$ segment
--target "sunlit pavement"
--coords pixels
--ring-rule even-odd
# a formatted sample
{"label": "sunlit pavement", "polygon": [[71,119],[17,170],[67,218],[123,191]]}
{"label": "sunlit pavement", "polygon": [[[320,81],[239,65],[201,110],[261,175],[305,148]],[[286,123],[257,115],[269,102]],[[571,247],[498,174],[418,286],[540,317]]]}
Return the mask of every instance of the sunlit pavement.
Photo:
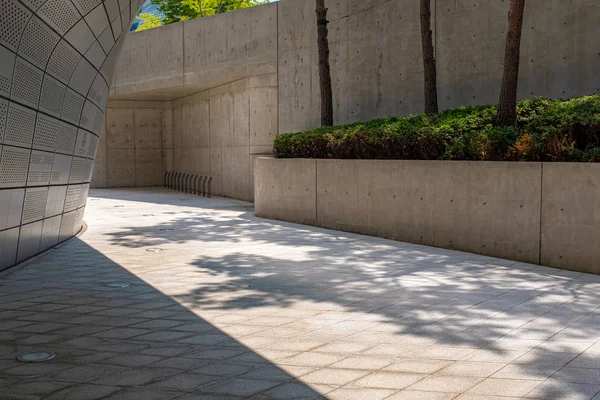
{"label": "sunlit pavement", "polygon": [[[0,399],[271,399],[515,399],[600,399],[600,277],[334,231],[255,218],[251,203],[219,198],[208,199],[159,189],[92,190],[85,217],[89,229],[80,237],[0,279]],[[56,352],[56,358],[42,363],[20,363],[16,356],[39,349]],[[125,288],[108,287],[109,283],[129,283]]]}

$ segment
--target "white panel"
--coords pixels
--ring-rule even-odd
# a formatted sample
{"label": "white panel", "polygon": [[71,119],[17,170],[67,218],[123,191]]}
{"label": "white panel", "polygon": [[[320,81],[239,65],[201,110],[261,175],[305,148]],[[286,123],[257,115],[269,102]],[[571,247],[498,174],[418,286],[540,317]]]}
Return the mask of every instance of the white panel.
{"label": "white panel", "polygon": [[0,232],[0,270],[5,269],[15,264],[16,260],[16,255],[17,251],[20,228],[15,228],[3,231]]}
{"label": "white panel", "polygon": [[55,151],[57,137],[60,121],[44,114],[39,113],[37,119],[33,142],[33,148],[42,150],[51,151]]}
{"label": "white panel", "polygon": [[77,157],[73,157],[69,178],[69,184],[74,183],[81,183],[84,179],[85,174],[86,170],[86,163],[87,159]]}
{"label": "white panel", "polygon": [[98,41],[103,49],[104,52],[108,54],[111,50],[113,46],[115,41],[114,40],[113,34],[110,27],[109,27],[105,29],[105,31],[99,36]]}
{"label": "white panel", "polygon": [[68,213],[63,214],[60,228],[59,241],[61,242],[67,239],[75,234],[75,227],[76,211],[73,211]]}
{"label": "white panel", "polygon": [[51,186],[49,189],[48,198],[46,206],[45,215],[46,218],[54,216],[62,213],[63,212],[67,189],[67,186]]}
{"label": "white panel", "polygon": [[85,128],[99,135],[101,134],[102,121],[104,117],[104,115],[100,109],[90,101],[86,100],[84,108],[81,115],[80,126]]}
{"label": "white panel", "polygon": [[73,72],[78,64],[81,57],[77,51],[65,41],[61,41],[54,50],[51,57],[46,71],[51,74],[62,82],[66,84],[70,81]]}
{"label": "white panel", "polygon": [[95,41],[85,54],[86,59],[88,60],[98,69],[101,67],[106,57],[105,53],[99,43]]}
{"label": "white panel", "polygon": [[44,220],[42,232],[42,236],[40,244],[40,252],[50,248],[54,246],[58,243],[61,223],[62,215],[60,215]]}
{"label": "white panel", "polygon": [[56,147],[56,152],[58,153],[71,155],[73,154],[77,136],[77,129],[76,127],[65,122],[61,122],[59,128],[59,133],[57,138]]}
{"label": "white panel", "polygon": [[38,188],[30,188],[26,190],[22,218],[22,223],[24,224],[43,219],[46,207],[46,203],[48,195],[48,187],[40,187]]}
{"label": "white panel", "polygon": [[48,61],[53,50],[60,38],[50,27],[40,20],[37,16],[33,16],[27,26],[20,42],[18,54],[41,69],[45,69]]}
{"label": "white panel", "polygon": [[36,119],[36,112],[30,109],[11,102],[9,105],[5,132],[4,137],[4,143],[20,146],[31,146],[32,142]]}
{"label": "white panel", "polygon": [[86,15],[88,13],[93,9],[99,4],[101,3],[101,0],[72,0],[75,5],[82,15]]}
{"label": "white panel", "polygon": [[8,111],[9,103],[7,100],[0,98],[0,143],[3,143],[4,138],[4,134],[6,123]]}
{"label": "white panel", "polygon": [[12,77],[16,55],[11,51],[0,45],[0,60],[3,60],[0,64],[0,95],[9,96]]}
{"label": "white panel", "polygon": [[52,247],[58,243],[58,239],[60,230],[60,225],[62,217],[59,215],[54,217],[43,220],[43,224],[42,235],[40,243],[40,251],[43,251],[47,249]]}
{"label": "white panel", "polygon": [[110,20],[112,20],[120,16],[120,12],[119,7],[118,0],[105,0],[104,3],[109,19]]}
{"label": "white panel", "polygon": [[69,185],[66,194],[66,198],[64,206],[64,212],[73,211],[79,207],[82,185]]}
{"label": "white panel", "polygon": [[92,101],[97,105],[102,108],[103,100],[105,96],[107,91],[109,90],[101,74],[97,74],[88,94],[87,98]]}
{"label": "white panel", "polygon": [[48,0],[40,9],[37,13],[42,19],[62,35],[68,32],[77,22],[81,18],[74,6],[70,1],[60,0]]}
{"label": "white panel", "polygon": [[101,4],[96,7],[88,14],[85,17],[85,19],[94,34],[98,37],[106,28],[109,24],[109,20],[102,4]]}
{"label": "white panel", "polygon": [[42,71],[23,59],[17,57],[11,90],[11,98],[30,106],[37,108],[39,100],[42,83],[44,75]]}
{"label": "white panel", "polygon": [[78,125],[81,117],[81,114],[85,100],[84,97],[78,94],[68,87],[65,94],[61,116],[64,120],[71,122],[74,124]]}
{"label": "white panel", "polygon": [[82,54],[86,52],[87,50],[95,40],[95,38],[93,34],[83,19],[82,19],[66,34],[64,38],[76,49]]}
{"label": "white panel", "polygon": [[87,96],[87,94],[96,74],[96,71],[92,65],[84,58],[82,58],[76,68],[73,74],[69,83],[69,86],[84,96]]}
{"label": "white panel", "polygon": [[51,178],[51,184],[68,184],[70,170],[71,168],[72,156],[63,155],[59,154],[55,154],[54,159]]}
{"label": "white panel", "polygon": [[116,41],[122,33],[124,31],[123,30],[120,17],[114,18],[116,19],[111,20],[111,24],[113,32],[114,37]]}
{"label": "white panel", "polygon": [[86,204],[87,199],[89,191],[90,185],[89,183],[82,185],[80,195],[78,207],[80,208],[85,206]]}
{"label": "white panel", "polygon": [[31,150],[14,147],[3,145],[0,161],[0,188],[25,186],[30,155]]}
{"label": "white panel", "polygon": [[80,128],[78,131],[76,144],[75,147],[74,155],[82,157],[87,157],[90,141],[90,137],[93,137],[94,135]]}
{"label": "white panel", "polygon": [[49,114],[59,117],[62,109],[66,86],[46,73],[42,87],[40,99],[39,109]]}
{"label": "white panel", "polygon": [[31,12],[17,0],[2,0],[0,3],[0,44],[6,45],[9,49],[16,51],[22,34],[31,15]]}
{"label": "white panel", "polygon": [[21,217],[25,192],[25,189],[0,189],[0,230],[3,230],[17,226],[20,224]]}
{"label": "white panel", "polygon": [[38,221],[21,227],[19,238],[18,253],[17,262],[23,261],[35,255],[39,252],[41,235],[43,225],[43,221]]}
{"label": "white panel", "polygon": [[29,186],[33,186],[48,185],[50,182],[51,173],[53,164],[54,153],[33,150],[31,153],[27,184]]}
{"label": "white panel", "polygon": [[99,138],[98,137],[94,135],[89,135],[89,140],[88,153],[84,156],[91,159],[95,159],[96,152],[98,147]]}

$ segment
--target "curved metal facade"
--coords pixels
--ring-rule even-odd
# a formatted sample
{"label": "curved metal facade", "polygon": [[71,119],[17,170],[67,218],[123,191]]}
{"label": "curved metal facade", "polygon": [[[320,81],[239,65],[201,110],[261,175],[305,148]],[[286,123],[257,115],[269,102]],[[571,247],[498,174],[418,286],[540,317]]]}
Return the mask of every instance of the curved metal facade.
{"label": "curved metal facade", "polygon": [[116,58],[124,37],[144,0],[0,0],[0,270],[5,269],[61,242],[76,234],[80,230],[96,152]]}

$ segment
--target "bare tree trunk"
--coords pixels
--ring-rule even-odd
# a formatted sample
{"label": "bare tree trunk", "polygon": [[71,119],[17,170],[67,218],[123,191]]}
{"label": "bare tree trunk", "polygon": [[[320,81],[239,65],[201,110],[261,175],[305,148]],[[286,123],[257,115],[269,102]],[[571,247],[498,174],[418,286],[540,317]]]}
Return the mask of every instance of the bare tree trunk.
{"label": "bare tree trunk", "polygon": [[204,17],[203,12],[202,0],[198,0],[199,9],[200,17]]}
{"label": "bare tree trunk", "polygon": [[518,80],[520,59],[520,45],[525,4],[525,0],[511,0],[508,21],[508,27],[505,52],[504,67],[498,112],[497,123],[501,126],[514,126],[516,123],[516,111]]}
{"label": "bare tree trunk", "polygon": [[431,5],[430,0],[420,0],[421,31],[422,39],[422,46],[424,70],[424,99],[425,113],[429,114],[438,112],[437,83],[437,78],[436,63],[434,53],[431,25]]}
{"label": "bare tree trunk", "polygon": [[327,14],[328,9],[325,6],[325,0],[316,0],[317,28],[319,63],[320,89],[321,93],[321,126],[333,126],[333,108],[332,89],[331,74],[329,58],[328,27]]}

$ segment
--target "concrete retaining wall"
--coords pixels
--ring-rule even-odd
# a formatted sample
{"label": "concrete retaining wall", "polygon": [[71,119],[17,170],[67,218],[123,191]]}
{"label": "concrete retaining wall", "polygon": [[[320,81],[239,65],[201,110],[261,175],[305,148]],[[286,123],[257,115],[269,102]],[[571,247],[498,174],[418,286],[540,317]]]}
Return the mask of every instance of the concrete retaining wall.
{"label": "concrete retaining wall", "polygon": [[282,159],[258,158],[255,165],[255,199],[257,216],[319,226],[420,244],[453,249],[520,261],[596,273],[600,273],[600,251],[597,244],[600,239],[600,164],[415,161]]}

